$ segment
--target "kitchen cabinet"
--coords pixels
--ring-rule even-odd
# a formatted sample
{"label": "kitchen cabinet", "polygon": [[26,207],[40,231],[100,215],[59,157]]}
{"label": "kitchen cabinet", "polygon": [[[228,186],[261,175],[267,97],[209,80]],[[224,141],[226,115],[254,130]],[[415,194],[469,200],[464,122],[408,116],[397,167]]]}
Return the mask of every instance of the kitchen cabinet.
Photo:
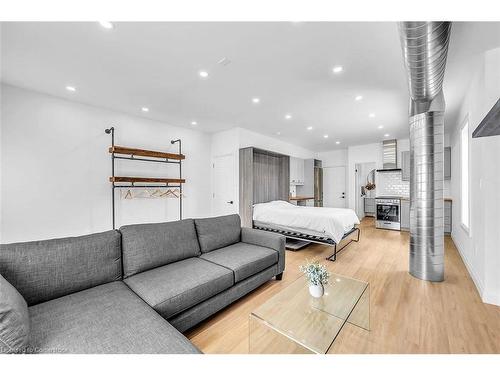
{"label": "kitchen cabinet", "polygon": [[450,180],[451,178],[451,147],[445,147],[444,150],[444,179],[446,180]]}
{"label": "kitchen cabinet", "polygon": [[407,232],[410,228],[410,201],[405,199],[401,200],[401,230],[406,230]]}
{"label": "kitchen cabinet", "polygon": [[303,159],[291,157],[290,160],[290,184],[293,185],[304,185],[304,161]]}
{"label": "kitchen cabinet", "polygon": [[410,152],[408,151],[403,151],[401,154],[401,159],[402,179],[404,181],[410,181]]}
{"label": "kitchen cabinet", "polygon": [[364,200],[364,211],[366,216],[370,216],[375,217],[376,210],[375,199],[376,198],[369,198],[365,197]]}
{"label": "kitchen cabinet", "polygon": [[[401,158],[402,180],[405,181],[410,181],[410,151],[403,151],[401,154]],[[451,147],[444,147],[444,180],[451,180]]]}

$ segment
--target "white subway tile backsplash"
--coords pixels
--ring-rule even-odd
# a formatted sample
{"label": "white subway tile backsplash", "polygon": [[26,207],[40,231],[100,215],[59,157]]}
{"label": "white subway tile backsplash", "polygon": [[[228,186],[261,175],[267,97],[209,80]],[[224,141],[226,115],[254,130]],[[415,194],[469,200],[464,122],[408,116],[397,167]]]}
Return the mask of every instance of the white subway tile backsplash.
{"label": "white subway tile backsplash", "polygon": [[409,181],[402,181],[402,172],[384,172],[382,173],[378,173],[377,178],[376,191],[377,189],[377,195],[389,195],[409,197],[410,191],[409,185]]}

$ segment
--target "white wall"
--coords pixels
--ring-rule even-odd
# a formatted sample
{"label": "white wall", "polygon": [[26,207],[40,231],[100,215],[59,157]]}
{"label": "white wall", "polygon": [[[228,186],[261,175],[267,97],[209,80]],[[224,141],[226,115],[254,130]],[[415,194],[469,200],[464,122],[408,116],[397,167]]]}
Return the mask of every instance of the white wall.
{"label": "white wall", "polygon": [[382,156],[381,146],[375,143],[371,144],[356,146],[351,146],[346,149],[323,152],[318,153],[318,159],[323,160],[323,167],[346,166],[346,189],[347,207],[356,210],[355,199],[356,194],[355,177],[355,165],[359,163],[376,162]]}
{"label": "white wall", "polygon": [[[2,199],[3,195],[2,192],[2,188],[3,184],[2,183],[3,179],[2,174],[3,176],[2,169],[2,138],[3,128],[2,124],[3,120],[3,108],[2,104],[3,90],[3,86],[0,84],[0,243],[2,243],[2,229],[1,231],[3,219],[2,215],[3,209],[3,203]],[[3,24],[4,23],[0,22],[0,50],[1,48],[2,32]],[[2,81],[2,59],[0,55],[0,82]]]}
{"label": "white wall", "polygon": [[307,159],[315,158],[316,154],[315,152],[293,144],[286,142],[245,129],[239,127],[239,144],[240,148],[250,147],[254,147],[287,155],[298,158]]}
{"label": "white wall", "polygon": [[[183,165],[183,175],[186,179],[184,206],[184,217],[209,216],[211,192],[207,183],[210,179],[210,136],[202,132],[178,127],[81,104],[10,86],[4,85],[1,101],[2,113],[1,165],[2,183],[1,197],[3,202],[1,213],[0,239],[2,243],[78,235],[111,229],[111,191],[108,179],[111,173],[110,155],[107,150],[112,140],[103,130],[113,124],[116,130],[115,144],[119,145],[176,152],[176,146],[170,144],[170,139],[181,138],[186,159]],[[178,216],[178,201],[174,199],[163,200],[153,199],[122,200],[117,193],[117,227],[129,223],[176,220]],[[119,161],[116,175],[158,176],[175,176],[177,172],[174,165]]]}
{"label": "white wall", "polygon": [[342,149],[340,150],[335,150],[323,152],[319,152],[317,155],[317,159],[322,160],[322,167],[328,167],[347,166],[347,149]]}
{"label": "white wall", "polygon": [[[348,207],[355,210],[356,205],[355,196],[356,195],[355,188],[355,165],[359,163],[364,163],[375,162],[377,169],[382,168],[382,142],[374,143],[365,145],[353,146],[349,147],[347,152],[348,156],[348,177],[347,181],[348,199]],[[375,182],[377,185],[377,176]]]}
{"label": "white wall", "polygon": [[239,152],[240,136],[239,128],[233,128],[231,129],[212,134],[211,137],[211,153],[213,157],[218,156],[222,156]]}
{"label": "white wall", "polygon": [[[500,96],[500,48],[488,52],[479,59],[479,64],[461,107],[459,119],[456,124],[448,124],[452,129],[451,137],[452,153],[452,172],[451,193],[453,201],[452,237],[481,295],[484,302],[500,305],[500,200],[499,196],[500,176],[500,136],[471,139],[472,133]],[[468,117],[469,122],[470,162],[469,170],[470,214],[470,233],[463,228],[460,222],[460,210],[463,203],[460,198],[460,130],[463,120]]]}

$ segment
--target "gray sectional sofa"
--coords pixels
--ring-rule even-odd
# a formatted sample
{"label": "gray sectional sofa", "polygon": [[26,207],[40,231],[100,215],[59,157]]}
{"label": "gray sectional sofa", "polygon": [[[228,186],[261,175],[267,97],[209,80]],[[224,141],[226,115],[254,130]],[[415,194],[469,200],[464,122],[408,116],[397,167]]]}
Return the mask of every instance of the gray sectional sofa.
{"label": "gray sectional sofa", "polygon": [[200,353],[181,333],[195,325],[272,278],[281,279],[285,263],[285,247],[284,236],[242,227],[238,214],[220,217],[153,224],[126,225],[118,230],[79,237],[0,245],[0,353],[16,352],[33,353]]}

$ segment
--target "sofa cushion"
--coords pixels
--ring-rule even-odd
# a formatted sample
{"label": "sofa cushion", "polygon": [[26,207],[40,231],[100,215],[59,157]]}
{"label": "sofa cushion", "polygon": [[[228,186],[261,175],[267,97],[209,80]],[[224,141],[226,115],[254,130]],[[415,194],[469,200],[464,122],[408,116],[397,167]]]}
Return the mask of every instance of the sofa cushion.
{"label": "sofa cushion", "polygon": [[209,218],[199,219],[195,219],[196,229],[201,250],[204,253],[236,243],[240,241],[241,223],[239,215],[235,214],[231,215]]}
{"label": "sofa cushion", "polygon": [[160,223],[131,225],[120,228],[122,235],[123,259],[124,277],[128,277],[140,272],[188,258],[200,255],[200,249],[197,238],[193,219],[188,219],[179,221]]}
{"label": "sofa cushion", "polygon": [[30,321],[27,304],[25,300],[13,286],[0,275],[0,354],[21,352],[28,342],[30,326]]}
{"label": "sofa cushion", "polygon": [[121,281],[106,284],[30,307],[29,311],[31,316],[32,326],[28,352],[40,353],[200,353],[197,349],[181,334],[162,318],[136,295]]}
{"label": "sofa cushion", "polygon": [[278,261],[278,252],[269,248],[241,242],[223,248],[212,251],[208,253],[202,254],[201,258],[228,268],[232,270],[234,274],[235,283],[245,279],[277,263]]}
{"label": "sofa cushion", "polygon": [[232,271],[199,258],[190,258],[148,271],[140,273],[129,278],[125,279],[125,283],[145,301],[166,319],[211,297],[233,285],[233,276]]}
{"label": "sofa cushion", "polygon": [[278,252],[279,257],[278,264],[278,273],[284,272],[285,266],[285,249],[286,239],[283,235],[271,232],[250,228],[244,227],[241,231],[241,241],[247,243],[259,246],[270,248]]}
{"label": "sofa cushion", "polygon": [[169,319],[169,323],[182,332],[184,332],[237,300],[258,287],[268,281],[277,274],[277,264],[236,284],[232,287],[201,303]]}
{"label": "sofa cushion", "polygon": [[20,293],[25,299],[29,306],[109,282],[121,279],[121,256],[120,233],[115,230],[83,236],[12,244],[0,245],[0,272]]}

